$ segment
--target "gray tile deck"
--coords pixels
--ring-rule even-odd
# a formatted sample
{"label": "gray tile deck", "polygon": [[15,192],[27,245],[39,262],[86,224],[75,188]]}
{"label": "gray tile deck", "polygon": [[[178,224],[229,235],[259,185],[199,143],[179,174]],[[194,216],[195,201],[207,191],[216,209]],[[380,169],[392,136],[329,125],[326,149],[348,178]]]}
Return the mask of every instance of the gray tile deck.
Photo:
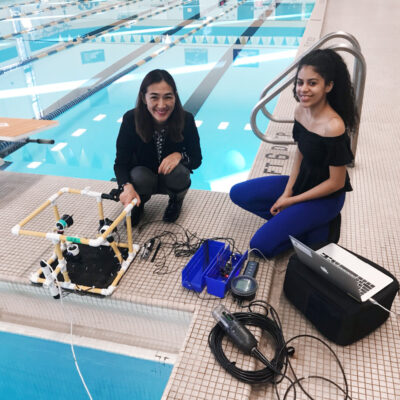
{"label": "gray tile deck", "polygon": [[[342,30],[352,33],[359,41],[368,66],[368,71],[355,168],[350,171],[354,191],[348,196],[344,209],[340,244],[379,263],[400,278],[400,245],[399,167],[398,158],[400,140],[396,130],[400,112],[399,83],[400,57],[395,50],[396,38],[400,37],[400,25],[396,23],[400,16],[400,4],[395,0],[380,2],[369,0],[320,0],[317,7],[326,8],[325,18],[315,12],[302,45],[302,50],[319,36],[333,31]],[[115,331],[126,331],[129,337],[136,328],[124,324],[116,316],[97,325],[102,302],[111,308],[116,303],[121,310],[128,303],[138,303],[144,312],[150,306],[193,313],[183,345],[179,346],[179,355],[164,395],[164,399],[253,399],[276,398],[271,386],[252,387],[236,380],[222,370],[213,357],[207,345],[208,334],[214,323],[210,312],[219,301],[203,292],[200,296],[181,287],[181,270],[189,259],[161,253],[157,260],[165,259],[164,274],[155,274],[155,263],[135,259],[114,294],[107,300],[87,296],[75,301],[74,294],[66,298],[74,313],[76,332],[87,334],[83,326],[88,320],[96,326],[94,336],[116,341]],[[51,244],[42,239],[11,235],[11,228],[62,186],[80,189],[90,186],[94,190],[108,192],[114,185],[109,182],[20,174],[2,171],[0,175],[0,212],[1,216],[0,281],[7,283],[13,292],[0,288],[0,320],[22,321],[24,314],[38,319],[40,325],[47,327],[50,322],[56,330],[66,331],[65,316],[56,316],[58,304],[51,299],[46,302],[47,316],[37,309],[45,302],[36,302],[25,293],[35,289],[29,283],[29,276],[38,266],[39,260],[51,254]],[[400,384],[399,371],[400,351],[399,320],[391,316],[384,325],[365,339],[347,347],[331,345],[344,365],[352,399],[396,399]],[[262,221],[232,205],[227,194],[190,190],[178,223],[200,237],[233,237],[239,250],[244,251],[254,231],[261,225]],[[261,262],[258,278],[260,285],[257,298],[271,301],[280,314],[286,338],[305,333],[323,337],[288,302],[282,293],[282,285],[288,253],[274,260]],[[299,339],[296,343],[296,357],[293,361],[298,377],[320,373],[342,385],[341,374],[331,355],[317,342]],[[275,148],[269,144],[262,144],[251,173],[252,177],[273,173],[288,173],[292,147]],[[97,224],[96,210],[91,201],[84,201],[76,195],[74,201],[62,200],[59,212],[72,212],[76,221],[71,233],[94,235]],[[141,244],[159,232],[167,229],[179,234],[183,231],[179,226],[165,224],[158,221],[144,226],[140,233],[136,228],[134,242]],[[332,385],[311,379],[306,386],[316,399],[335,399],[344,397]],[[146,206],[144,222],[160,220],[166,204],[165,196],[155,196]],[[240,354],[228,342],[226,351],[245,368],[253,368],[254,360]],[[287,93],[281,97],[275,112],[290,115],[294,102]],[[31,227],[36,230],[52,225],[54,216],[47,211]],[[106,213],[112,220],[122,210],[117,203],[107,202]],[[290,127],[270,123],[269,132],[285,131],[290,135]],[[228,296],[221,302],[233,311],[239,310]],[[288,155],[287,159],[265,165],[278,153]],[[80,312],[75,306],[79,301],[93,311]],[[396,298],[392,309],[400,314],[400,303]],[[157,335],[163,335],[163,326],[153,327]],[[283,383],[278,392],[282,395],[286,387]],[[298,398],[307,398],[299,393]]]}

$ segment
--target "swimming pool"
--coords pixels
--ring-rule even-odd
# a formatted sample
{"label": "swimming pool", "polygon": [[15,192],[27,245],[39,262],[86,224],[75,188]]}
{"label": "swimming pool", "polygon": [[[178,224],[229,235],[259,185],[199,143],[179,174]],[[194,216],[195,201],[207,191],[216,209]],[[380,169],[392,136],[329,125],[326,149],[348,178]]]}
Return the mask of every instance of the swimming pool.
{"label": "swimming pool", "polygon": [[[0,331],[0,391],[3,399],[68,400],[72,399],[81,400],[89,398],[81,382],[75,366],[70,347],[68,344]],[[74,346],[75,353],[79,363],[79,367],[93,399],[99,400],[122,399],[153,400],[160,399],[172,370],[172,364],[141,359],[80,346]]]}
{"label": "swimming pool", "polygon": [[[39,13],[10,21],[5,19],[5,9],[0,10],[0,25],[2,36],[0,51],[0,106],[2,116],[26,118],[57,115],[59,126],[37,136],[43,138],[55,138],[55,146],[28,144],[6,158],[9,171],[109,180],[114,178],[115,142],[122,116],[126,110],[133,108],[139,84],[146,73],[155,68],[165,68],[175,77],[183,106],[194,114],[199,131],[204,159],[202,166],[192,175],[192,188],[222,191],[228,191],[231,185],[246,178],[252,164],[260,142],[250,129],[249,121],[250,113],[263,87],[293,60],[307,20],[313,8],[313,2],[303,0],[286,2],[270,1],[224,1],[200,0],[164,2],[151,0],[125,2],[79,2],[51,11],[34,6],[26,12],[21,5],[19,13],[37,12]],[[68,107],[88,91],[103,85],[106,86],[72,107]],[[10,38],[6,35],[31,29],[28,33]],[[20,67],[14,66],[22,63],[21,56],[31,61]],[[49,16],[60,24],[49,26]],[[102,13],[94,11],[110,7]],[[113,84],[104,85],[114,79]]]}

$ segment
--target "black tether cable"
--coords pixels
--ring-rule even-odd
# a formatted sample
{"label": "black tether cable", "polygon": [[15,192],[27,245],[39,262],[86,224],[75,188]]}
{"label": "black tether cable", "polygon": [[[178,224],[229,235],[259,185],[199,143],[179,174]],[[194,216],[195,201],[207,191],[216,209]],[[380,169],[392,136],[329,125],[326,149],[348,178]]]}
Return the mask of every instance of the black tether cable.
{"label": "black tether cable", "polygon": [[277,377],[283,375],[281,371],[285,364],[288,356],[288,350],[285,346],[285,341],[281,330],[273,320],[264,315],[252,312],[246,313],[241,312],[232,314],[238,321],[245,325],[259,327],[264,331],[269,333],[275,342],[275,356],[271,361],[267,360],[256,347],[251,353],[267,367],[260,370],[252,371],[248,371],[238,368],[235,362],[230,361],[226,356],[222,348],[222,341],[225,335],[225,331],[218,324],[214,326],[209,335],[208,342],[211,350],[217,360],[225,370],[240,381],[251,384],[262,383],[276,383]]}
{"label": "black tether cable", "polygon": [[[270,361],[257,349],[257,345],[252,348],[250,352],[244,353],[254,356],[264,364],[266,368],[255,371],[246,371],[236,367],[236,363],[227,358],[222,348],[222,342],[223,338],[226,334],[224,329],[218,324],[211,330],[208,340],[210,348],[216,359],[225,370],[237,379],[248,384],[267,383],[271,383],[274,385],[277,398],[281,399],[278,390],[278,384],[285,378],[289,381],[289,385],[285,390],[282,400],[286,400],[293,389],[293,395],[292,400],[296,400],[297,396],[296,386],[311,400],[317,400],[306,389],[303,385],[304,381],[309,380],[320,380],[334,386],[340,392],[344,395],[344,400],[352,400],[349,391],[349,386],[344,369],[338,357],[332,348],[321,339],[315,336],[307,334],[303,334],[297,335],[286,341],[285,341],[279,316],[273,307],[263,300],[254,300],[244,307],[248,308],[250,312],[231,313],[237,320],[244,325],[255,326],[261,328],[263,332],[268,332],[275,342],[275,353],[274,358]],[[294,348],[288,344],[301,338],[310,338],[324,345],[329,351],[338,365],[344,381],[344,388],[333,380],[323,376],[315,375],[309,375],[305,377],[298,377],[291,363],[290,358],[294,353]],[[252,307],[262,307],[265,311],[265,315],[259,314],[252,311]],[[286,374],[289,367],[293,377],[291,378]],[[271,318],[268,317],[268,311]]]}

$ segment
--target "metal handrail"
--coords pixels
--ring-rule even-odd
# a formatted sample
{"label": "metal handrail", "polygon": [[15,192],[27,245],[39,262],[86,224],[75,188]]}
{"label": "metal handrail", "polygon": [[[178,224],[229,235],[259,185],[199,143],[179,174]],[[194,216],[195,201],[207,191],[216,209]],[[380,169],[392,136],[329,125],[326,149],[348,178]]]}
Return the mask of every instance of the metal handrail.
{"label": "metal handrail", "polygon": [[[294,80],[294,75],[290,77],[276,88],[269,96],[268,92],[296,69],[301,58],[312,51],[320,47],[328,41],[336,38],[340,38],[348,40],[350,44],[333,45],[328,48],[337,51],[344,51],[352,54],[355,58],[354,68],[352,77],[355,94],[356,104],[358,111],[360,117],[361,114],[366,76],[366,63],[361,51],[360,45],[354,36],[346,32],[338,31],[338,32],[327,34],[305,52],[298,58],[275,79],[268,85],[264,89],[257,104],[253,109],[250,120],[250,122],[253,132],[263,141],[274,144],[293,144],[293,140],[288,140],[284,141],[276,139],[268,139],[259,129],[256,122],[257,113],[261,110],[266,117],[275,122],[286,123],[293,123],[293,119],[279,119],[270,114],[266,108],[266,104],[288,87]],[[358,137],[359,121],[351,133],[350,131],[351,146],[354,156],[356,151]]]}

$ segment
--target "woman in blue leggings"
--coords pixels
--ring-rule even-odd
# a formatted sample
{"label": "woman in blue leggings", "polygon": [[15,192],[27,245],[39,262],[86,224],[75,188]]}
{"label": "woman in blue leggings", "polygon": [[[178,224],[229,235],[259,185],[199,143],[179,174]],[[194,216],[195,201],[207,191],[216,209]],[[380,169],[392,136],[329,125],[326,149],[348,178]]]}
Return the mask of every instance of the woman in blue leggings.
{"label": "woman in blue leggings", "polygon": [[271,176],[258,178],[234,185],[231,189],[230,196],[235,204],[267,220],[255,234],[250,242],[250,247],[257,249],[266,257],[270,258],[291,247],[289,235],[294,236],[309,245],[320,243],[328,240],[330,222],[341,212],[345,198],[345,193],[352,190],[346,167],[353,160],[348,133],[356,125],[358,117],[349,73],[343,59],[335,52],[329,49],[319,49],[308,54],[301,59],[295,78],[294,97],[299,103],[295,111],[295,122],[293,128],[293,137],[297,145],[294,162],[290,176]]}

